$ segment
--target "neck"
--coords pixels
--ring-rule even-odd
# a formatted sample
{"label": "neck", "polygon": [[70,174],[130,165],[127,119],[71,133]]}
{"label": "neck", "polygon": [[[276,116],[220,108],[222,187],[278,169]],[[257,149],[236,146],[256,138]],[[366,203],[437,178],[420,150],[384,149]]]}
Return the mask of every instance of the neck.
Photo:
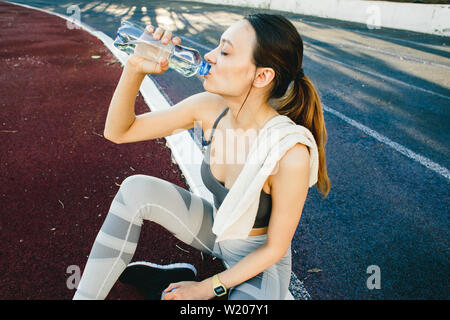
{"label": "neck", "polygon": [[[242,105],[246,95],[238,97],[223,97],[225,100],[229,108],[229,112],[233,129],[241,129],[245,131],[252,129],[255,130],[260,130],[268,120],[279,114],[268,102],[261,98],[261,95],[257,95],[256,92],[250,92],[248,97],[243,106]],[[252,88],[252,91],[256,88]]]}

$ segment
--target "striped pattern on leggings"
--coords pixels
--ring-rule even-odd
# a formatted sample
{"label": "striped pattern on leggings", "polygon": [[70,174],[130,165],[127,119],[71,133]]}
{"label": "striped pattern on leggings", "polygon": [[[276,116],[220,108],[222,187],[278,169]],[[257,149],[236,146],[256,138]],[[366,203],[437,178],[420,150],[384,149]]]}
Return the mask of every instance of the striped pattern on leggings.
{"label": "striped pattern on leggings", "polygon": [[[215,209],[210,202],[172,183],[156,177],[144,175],[134,175],[125,179],[113,200],[108,214],[96,238],[92,248],[81,279],[73,299],[105,299],[111,289],[134,255],[139,239],[142,224],[144,220],[152,221],[162,226],[183,242],[201,251],[224,260],[230,267],[265,242],[266,235],[253,237],[243,240],[231,240],[215,243],[216,236],[212,232]],[[290,248],[286,255],[276,264],[257,276],[234,288],[229,295],[229,299],[282,299],[287,292],[290,278]]]}

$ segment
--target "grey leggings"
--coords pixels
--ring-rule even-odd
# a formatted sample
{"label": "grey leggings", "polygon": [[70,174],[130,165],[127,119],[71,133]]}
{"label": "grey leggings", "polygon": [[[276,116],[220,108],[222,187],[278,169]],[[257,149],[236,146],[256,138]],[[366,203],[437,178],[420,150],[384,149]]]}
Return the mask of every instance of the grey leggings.
{"label": "grey leggings", "polygon": [[[215,234],[211,232],[216,210],[210,202],[172,183],[156,177],[144,175],[134,175],[125,179],[112,202],[109,212],[95,240],[77,290],[73,299],[105,299],[112,287],[131,260],[136,249],[143,220],[152,221],[162,226],[183,242],[195,248],[225,261],[227,266],[231,267],[251,252],[265,243],[267,235],[251,236],[244,240],[227,240],[215,244]],[[283,258],[260,274],[233,288],[229,295],[229,299],[239,300],[248,299],[284,299],[288,292],[291,270],[291,248]]]}

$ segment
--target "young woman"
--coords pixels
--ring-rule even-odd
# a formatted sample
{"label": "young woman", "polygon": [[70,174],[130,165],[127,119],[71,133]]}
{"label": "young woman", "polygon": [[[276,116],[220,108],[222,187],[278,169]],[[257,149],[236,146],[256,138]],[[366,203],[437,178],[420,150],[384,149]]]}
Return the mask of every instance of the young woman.
{"label": "young woman", "polygon": [[[244,139],[242,132],[257,131],[274,116],[285,115],[310,130],[316,141],[319,155],[318,190],[326,197],[330,189],[330,182],[326,171],[325,148],[327,137],[320,100],[312,82],[302,73],[303,42],[295,27],[281,15],[252,14],[230,26],[223,34],[217,47],[204,56],[212,66],[203,83],[205,91],[187,98],[167,110],[146,113],[135,117],[134,110],[135,97],[146,74],[163,74],[168,68],[167,59],[158,63],[133,55],[128,59],[108,110],[104,134],[106,138],[116,143],[128,143],[173,135],[176,130],[193,128],[195,121],[200,122],[205,132],[212,133],[207,138],[209,148],[205,154],[207,160],[211,155],[211,147],[218,161],[202,162],[202,179],[214,195],[214,204],[176,185],[153,176],[135,175],[125,179],[113,201],[109,212],[93,246],[74,299],[104,299],[132,258],[136,248],[142,223],[146,220],[157,222],[187,244],[224,260],[231,267],[215,276],[198,282],[188,281],[171,284],[165,291],[164,299],[210,299],[218,295],[217,288],[229,291],[229,299],[284,299],[287,295],[291,272],[291,242],[297,227],[308,192],[309,166],[309,148],[299,142],[288,150],[279,161],[277,172],[269,176],[262,189],[258,211],[254,226],[247,239],[215,242],[216,237],[212,230],[215,213],[244,166],[224,159],[237,159],[236,140]],[[153,34],[154,39],[179,44],[180,38],[172,38],[171,32],[148,26],[147,31]],[[213,139],[215,131],[222,133],[223,141]],[[229,131],[237,133],[230,136]]]}

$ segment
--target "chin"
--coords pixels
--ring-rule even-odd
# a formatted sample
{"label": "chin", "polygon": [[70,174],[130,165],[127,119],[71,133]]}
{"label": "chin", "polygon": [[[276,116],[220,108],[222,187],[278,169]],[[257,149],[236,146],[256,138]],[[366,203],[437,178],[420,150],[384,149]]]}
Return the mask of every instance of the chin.
{"label": "chin", "polygon": [[204,89],[209,92],[208,85],[207,84],[207,80],[205,79],[203,79],[202,84]]}
{"label": "chin", "polygon": [[211,93],[217,94],[218,93],[216,89],[215,91],[214,89],[210,84],[210,82],[206,79],[204,79],[203,84],[203,88],[207,91]]}

